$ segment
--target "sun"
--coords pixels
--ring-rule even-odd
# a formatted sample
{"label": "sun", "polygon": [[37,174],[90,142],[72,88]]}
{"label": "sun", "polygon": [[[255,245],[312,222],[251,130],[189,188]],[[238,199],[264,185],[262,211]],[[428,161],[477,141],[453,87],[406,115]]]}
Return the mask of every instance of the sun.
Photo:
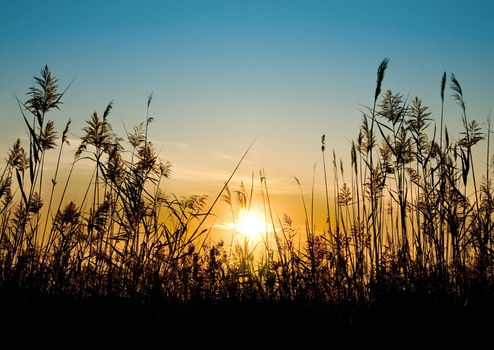
{"label": "sun", "polygon": [[260,239],[262,233],[266,231],[266,226],[264,220],[258,215],[251,211],[243,210],[239,212],[237,225],[236,226],[237,231],[241,234],[250,239]]}

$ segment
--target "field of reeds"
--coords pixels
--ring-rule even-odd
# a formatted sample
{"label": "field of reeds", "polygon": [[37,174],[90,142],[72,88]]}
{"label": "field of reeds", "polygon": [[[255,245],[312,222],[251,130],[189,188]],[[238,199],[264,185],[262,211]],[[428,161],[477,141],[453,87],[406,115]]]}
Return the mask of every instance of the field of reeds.
{"label": "field of reeds", "polygon": [[[351,169],[346,171],[326,149],[325,136],[321,140],[325,193],[324,209],[314,212],[313,194],[300,193],[305,211],[304,231],[296,230],[291,217],[274,218],[269,193],[269,179],[261,172],[267,229],[255,255],[243,240],[212,242],[205,239],[210,232],[208,221],[219,201],[226,201],[234,212],[250,206],[252,192],[245,188],[234,190],[230,183],[236,169],[231,174],[222,191],[212,198],[198,195],[183,199],[163,191],[163,184],[170,176],[171,164],[160,160],[147,131],[153,121],[148,112],[142,122],[125,135],[116,135],[110,124],[111,102],[101,114],[96,112],[87,120],[69,172],[61,176],[58,169],[70,129],[70,120],[64,125],[54,125],[49,112],[61,108],[65,91],[58,88],[57,79],[47,67],[43,68],[24,99],[19,99],[20,119],[25,125],[27,142],[13,141],[0,176],[0,283],[2,306],[14,315],[34,308],[42,320],[52,311],[62,319],[67,316],[65,308],[117,315],[138,315],[153,319],[181,319],[193,315],[204,321],[238,313],[254,319],[276,314],[290,322],[297,317],[311,317],[320,324],[375,326],[373,322],[392,315],[394,320],[419,320],[427,324],[476,317],[481,310],[490,311],[494,302],[494,195],[491,177],[490,120],[485,131],[468,115],[461,85],[453,74],[438,79],[437,97],[441,102],[441,115],[433,116],[418,97],[409,99],[399,94],[382,88],[388,60],[384,59],[378,68],[376,86],[370,105],[362,114],[362,122],[350,149]],[[84,197],[76,201],[67,197],[67,190],[80,162],[91,162],[93,169]],[[458,135],[451,135],[443,124],[445,97],[450,92],[456,101],[464,130]],[[48,151],[59,155],[53,178],[46,178],[45,161]],[[326,228],[315,231],[314,216],[326,217]],[[485,159],[474,161],[473,148],[485,148]]]}

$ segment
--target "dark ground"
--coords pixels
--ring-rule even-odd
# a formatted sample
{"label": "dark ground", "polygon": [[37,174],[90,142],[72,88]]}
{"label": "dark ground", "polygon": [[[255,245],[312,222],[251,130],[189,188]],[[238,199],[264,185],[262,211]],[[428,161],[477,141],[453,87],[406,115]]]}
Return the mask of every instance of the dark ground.
{"label": "dark ground", "polygon": [[241,337],[247,334],[272,334],[278,332],[292,336],[308,334],[331,334],[348,331],[358,334],[362,332],[402,334],[437,334],[443,329],[451,334],[469,331],[477,332],[483,329],[494,330],[494,303],[492,299],[479,302],[467,301],[452,301],[435,298],[426,299],[397,296],[388,297],[385,302],[377,302],[358,305],[332,305],[310,302],[223,302],[201,301],[182,303],[167,301],[142,301],[111,297],[102,297],[79,300],[71,297],[46,295],[24,289],[0,287],[1,332],[5,335],[12,331],[47,328],[47,330],[69,333],[83,329],[93,332],[110,332],[114,330],[122,332],[139,330],[149,332],[160,330],[170,335],[203,333],[207,334],[224,333]]}

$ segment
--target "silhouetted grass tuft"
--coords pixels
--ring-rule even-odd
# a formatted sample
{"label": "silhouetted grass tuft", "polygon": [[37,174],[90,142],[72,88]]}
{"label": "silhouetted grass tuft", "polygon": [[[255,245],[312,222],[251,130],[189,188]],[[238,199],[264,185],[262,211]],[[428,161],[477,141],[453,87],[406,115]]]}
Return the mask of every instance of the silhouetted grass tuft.
{"label": "silhouetted grass tuft", "polygon": [[[441,109],[439,141],[432,113],[417,96],[409,100],[389,90],[381,92],[389,59],[384,59],[379,66],[372,108],[363,113],[362,125],[350,151],[351,172],[345,172],[342,160],[332,155],[333,178],[326,168],[327,138],[321,137],[325,193],[324,209],[315,205],[314,181],[309,204],[297,178],[304,214],[303,233],[298,230],[289,216],[274,218],[267,177],[263,169],[260,174],[266,226],[261,242],[252,242],[233,229],[230,245],[209,239],[210,229],[205,226],[220,198],[231,207],[233,223],[237,222],[239,212],[251,210],[255,177],[248,192],[242,183],[240,190],[232,190],[230,182],[252,145],[245,152],[220,191],[209,204],[207,196],[196,195],[181,199],[163,190],[163,184],[171,176],[171,163],[161,160],[148,136],[152,93],[147,100],[145,119],[122,138],[113,131],[110,120],[111,101],[101,116],[95,111],[87,121],[68,174],[61,178],[59,170],[63,147],[67,144],[70,120],[65,125],[60,138],[53,121],[47,119],[51,110],[60,108],[65,91],[59,92],[56,79],[46,65],[28,92],[26,103],[18,100],[30,143],[26,146],[18,139],[9,150],[0,179],[0,283],[3,301],[19,292],[30,295],[10,305],[11,318],[25,301],[47,298],[58,308],[61,300],[69,300],[69,305],[102,305],[111,299],[118,307],[130,303],[150,319],[157,316],[141,310],[151,306],[173,320],[194,307],[223,322],[237,310],[247,312],[246,306],[252,306],[250,317],[258,320],[281,305],[299,318],[317,315],[318,325],[371,326],[391,316],[406,321],[396,310],[403,310],[414,324],[434,325],[415,311],[421,310],[433,320],[447,324],[471,312],[482,314],[482,305],[494,305],[494,191],[490,177],[493,165],[490,155],[490,120],[485,134],[476,121],[467,119],[463,89],[453,73],[450,77],[452,96],[460,105],[464,130],[453,141],[443,123],[446,77],[444,72],[440,86]],[[83,198],[78,203],[65,198],[74,172],[81,161],[91,162],[94,168]],[[487,141],[486,174],[477,180],[472,151],[485,137]],[[46,154],[58,148],[56,166],[51,182],[43,179]],[[327,220],[323,228],[317,228],[313,222],[319,215]]]}

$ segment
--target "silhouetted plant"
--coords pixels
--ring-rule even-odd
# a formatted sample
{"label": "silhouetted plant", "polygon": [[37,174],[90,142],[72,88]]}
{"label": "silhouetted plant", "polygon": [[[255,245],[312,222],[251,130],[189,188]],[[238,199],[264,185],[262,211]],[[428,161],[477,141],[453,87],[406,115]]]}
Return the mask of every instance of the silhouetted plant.
{"label": "silhouetted plant", "polygon": [[[440,83],[441,113],[438,137],[432,113],[417,96],[409,101],[399,94],[382,88],[389,60],[380,63],[371,107],[364,111],[360,130],[350,149],[350,172],[346,171],[334,151],[331,156],[332,176],[326,169],[327,139],[322,135],[321,146],[325,192],[323,208],[317,208],[314,180],[309,198],[296,177],[305,221],[299,226],[286,214],[279,218],[275,217],[267,177],[263,169],[259,174],[266,226],[259,242],[253,242],[232,229],[232,242],[213,242],[205,225],[217,202],[222,198],[230,206],[233,222],[237,223],[239,212],[251,210],[254,188],[254,175],[250,188],[241,183],[239,190],[232,190],[230,182],[248,152],[243,155],[221,190],[211,201],[204,195],[178,197],[163,190],[163,184],[171,175],[171,163],[161,160],[147,134],[153,119],[149,114],[152,96],[147,99],[145,120],[128,132],[125,141],[114,132],[109,119],[112,103],[108,104],[102,116],[94,111],[83,130],[81,140],[66,176],[59,173],[62,151],[68,143],[69,119],[59,139],[54,123],[45,117],[49,111],[60,107],[63,93],[58,91],[57,80],[46,66],[28,93],[28,101],[20,104],[29,139],[29,149],[17,140],[9,151],[0,178],[0,285],[11,283],[45,292],[82,297],[99,296],[155,297],[178,301],[209,300],[319,301],[341,305],[380,300],[393,293],[425,295],[437,292],[455,299],[467,298],[476,293],[492,293],[494,238],[493,234],[494,192],[490,175],[494,165],[490,155],[490,120],[485,134],[476,121],[467,119],[463,88],[453,74],[450,78],[453,97],[461,107],[463,130],[455,142],[443,124],[446,82],[446,72]],[[84,161],[92,161],[94,170],[81,203],[65,200],[73,171]],[[57,147],[58,157],[48,197],[43,182],[45,152]],[[473,150],[485,137],[487,141],[486,172],[480,181],[476,178]],[[317,214],[327,219],[324,227],[315,227]],[[64,188],[57,187],[60,180]]]}

